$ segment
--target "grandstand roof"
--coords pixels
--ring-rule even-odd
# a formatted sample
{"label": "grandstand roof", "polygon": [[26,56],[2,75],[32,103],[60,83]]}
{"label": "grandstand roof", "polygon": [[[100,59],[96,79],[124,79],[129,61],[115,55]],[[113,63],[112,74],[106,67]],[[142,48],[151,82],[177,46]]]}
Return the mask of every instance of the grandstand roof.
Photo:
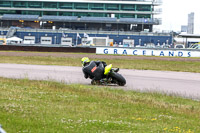
{"label": "grandstand roof", "polygon": [[76,16],[53,16],[45,15],[41,17],[41,20],[44,21],[52,21],[65,22],[73,21],[77,21],[78,17]]}
{"label": "grandstand roof", "polygon": [[120,19],[108,17],[90,17],[82,16],[79,20],[78,16],[57,16],[45,15],[41,17],[38,16],[40,15],[28,15],[10,14],[5,14],[2,16],[0,16],[0,19],[3,20],[18,20],[33,21],[37,20],[42,21],[46,21],[63,22],[82,22],[91,23],[89,22],[98,23],[111,23],[128,24],[152,24],[157,22],[157,19],[153,19],[135,18],[120,18]]}
{"label": "grandstand roof", "polygon": [[[113,3],[129,4],[137,4],[135,3],[140,4],[154,4],[152,1],[154,0],[57,0],[56,2],[70,2],[85,3],[111,3],[115,4]],[[54,2],[56,1],[54,0],[35,0],[33,1],[46,2]],[[28,1],[26,0],[0,0],[3,1]]]}
{"label": "grandstand roof", "polygon": [[179,34],[180,37],[191,38],[200,38],[200,34],[187,34],[181,33],[183,34]]}
{"label": "grandstand roof", "polygon": [[116,22],[117,20],[117,18],[105,17],[82,17],[81,16],[80,21],[87,22],[99,22],[97,23],[102,22]]}
{"label": "grandstand roof", "polygon": [[39,16],[40,15],[25,15],[11,14],[5,14],[2,16],[2,20],[26,20],[31,21],[38,20]]}
{"label": "grandstand roof", "polygon": [[121,18],[120,17],[119,22],[132,23],[152,23],[155,21],[153,19],[149,19],[139,18]]}

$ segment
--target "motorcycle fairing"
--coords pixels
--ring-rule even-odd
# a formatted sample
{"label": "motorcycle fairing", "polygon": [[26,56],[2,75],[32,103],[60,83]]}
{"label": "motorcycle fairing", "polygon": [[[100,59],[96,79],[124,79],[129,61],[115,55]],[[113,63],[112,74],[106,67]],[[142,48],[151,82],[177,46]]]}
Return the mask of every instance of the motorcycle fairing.
{"label": "motorcycle fairing", "polygon": [[112,67],[112,64],[111,64],[107,66],[106,66],[104,71],[104,75],[107,75],[110,71]]}

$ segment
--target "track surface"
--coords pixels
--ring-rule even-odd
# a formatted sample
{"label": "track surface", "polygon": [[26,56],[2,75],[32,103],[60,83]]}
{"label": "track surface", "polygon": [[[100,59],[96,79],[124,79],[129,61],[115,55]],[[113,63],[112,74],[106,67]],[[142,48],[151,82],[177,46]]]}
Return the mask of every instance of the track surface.
{"label": "track surface", "polygon": [[[140,70],[132,70],[122,69],[118,72],[126,78],[127,82],[126,86],[121,88],[128,90],[149,91],[160,92],[175,95],[181,96],[187,98],[196,99],[200,100],[200,73],[175,72],[162,71]],[[81,67],[59,66],[37,65],[10,64],[6,64],[0,63],[0,77],[17,78],[27,78],[33,80],[51,80],[60,82],[71,83],[90,84],[90,80],[83,77],[82,69]],[[110,86],[113,87],[118,87],[116,86]]]}

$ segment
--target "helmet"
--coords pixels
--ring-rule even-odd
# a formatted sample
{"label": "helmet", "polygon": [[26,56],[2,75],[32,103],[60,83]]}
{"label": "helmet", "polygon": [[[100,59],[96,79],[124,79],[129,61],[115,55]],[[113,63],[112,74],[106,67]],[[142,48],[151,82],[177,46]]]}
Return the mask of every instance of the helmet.
{"label": "helmet", "polygon": [[87,63],[90,62],[89,58],[87,57],[83,57],[81,60],[82,65],[84,66],[86,62]]}

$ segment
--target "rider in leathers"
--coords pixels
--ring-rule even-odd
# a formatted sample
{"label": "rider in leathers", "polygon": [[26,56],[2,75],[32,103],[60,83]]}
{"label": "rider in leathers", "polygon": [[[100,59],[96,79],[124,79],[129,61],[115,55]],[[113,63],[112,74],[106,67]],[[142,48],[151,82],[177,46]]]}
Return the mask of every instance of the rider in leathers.
{"label": "rider in leathers", "polygon": [[81,61],[83,66],[82,70],[84,74],[85,79],[86,78],[90,77],[88,78],[92,79],[92,82],[98,82],[103,78],[104,74],[104,68],[107,66],[105,62],[101,61],[90,61],[88,57],[83,57]]}

